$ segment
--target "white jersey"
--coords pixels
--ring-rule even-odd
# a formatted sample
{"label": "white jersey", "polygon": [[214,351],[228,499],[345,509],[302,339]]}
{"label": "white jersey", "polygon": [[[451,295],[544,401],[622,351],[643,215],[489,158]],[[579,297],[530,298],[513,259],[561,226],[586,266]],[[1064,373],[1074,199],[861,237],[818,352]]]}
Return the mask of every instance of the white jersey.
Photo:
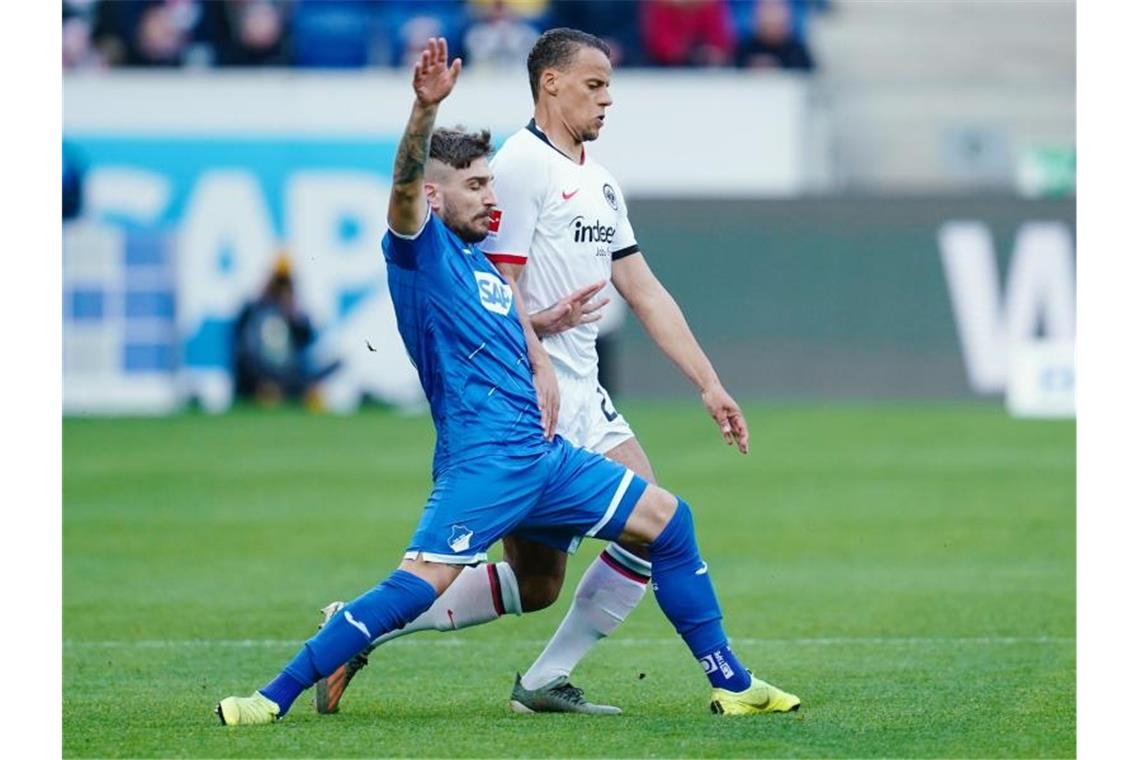
{"label": "white jersey", "polygon": [[[613,261],[639,251],[627,214],[626,202],[614,177],[599,164],[587,157],[584,148],[580,162],[573,160],[554,147],[533,121],[507,139],[490,163],[499,205],[493,215],[490,233],[481,246],[489,260],[496,263],[526,264],[519,282],[528,314],[541,311],[580,287],[602,280],[610,281]],[[581,378],[596,377],[598,324],[588,323],[543,340],[543,346],[562,375]]]}

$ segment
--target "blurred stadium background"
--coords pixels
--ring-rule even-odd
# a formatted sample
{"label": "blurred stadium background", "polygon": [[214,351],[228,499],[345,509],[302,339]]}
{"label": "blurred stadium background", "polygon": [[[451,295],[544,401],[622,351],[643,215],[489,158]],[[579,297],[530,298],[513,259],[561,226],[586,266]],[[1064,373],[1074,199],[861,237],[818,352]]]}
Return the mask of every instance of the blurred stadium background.
{"label": "blurred stadium background", "polygon": [[[316,744],[227,742],[196,727],[210,699],[262,677],[311,626],[297,608],[360,589],[402,547],[427,487],[430,435],[419,389],[396,333],[378,246],[392,161],[411,101],[406,62],[428,36],[444,35],[466,69],[438,122],[489,127],[500,142],[531,116],[524,56],[542,29],[568,24],[603,36],[617,51],[610,119],[591,151],[621,182],[646,259],[677,299],[729,390],[747,405],[758,449],[744,466],[725,458],[684,380],[618,304],[609,306],[602,372],[668,485],[705,503],[704,549],[724,563],[722,600],[763,653],[788,663],[776,681],[803,686],[820,707],[816,726],[789,723],[763,746],[734,726],[713,745],[675,743],[700,729],[628,723],[633,738],[598,737],[592,754],[1062,756],[1075,753],[1075,431],[1075,4],[1056,0],[643,0],[636,2],[333,0],[63,1],[64,754],[314,754]],[[529,655],[516,656],[463,703],[474,754],[505,754],[495,731],[521,731],[490,702]],[[220,670],[201,670],[210,649],[161,645],[167,639],[211,642],[267,636],[248,673],[231,647]],[[888,720],[842,698],[874,687],[853,675],[862,668],[898,687]],[[645,696],[604,676],[626,662],[618,649],[599,653],[588,686],[636,703]],[[626,624],[635,640],[667,640],[670,634],[649,603]],[[388,724],[380,753],[416,754],[415,729]],[[147,699],[203,683],[160,717],[122,703]],[[471,648],[432,654],[461,669],[496,633],[471,632]],[[267,599],[226,594],[233,572],[274,588]],[[512,628],[534,652],[557,618]],[[110,704],[122,728],[118,736],[87,720]],[[687,670],[676,688],[698,715],[701,696]],[[946,679],[970,691],[965,703],[933,696]],[[297,535],[344,554],[305,559]],[[528,733],[515,746],[520,754],[547,752],[549,746]],[[740,514],[740,501],[762,500],[763,517]],[[790,612],[776,628],[753,608]],[[760,535],[762,550],[740,544],[739,535]],[[448,744],[427,744],[426,755],[452,754]],[[378,491],[399,504],[367,507]],[[359,754],[360,746],[332,743],[339,755]],[[569,755],[574,726],[559,723]],[[238,563],[254,551],[265,567]],[[661,668],[683,656],[664,649]]]}
{"label": "blurred stadium background", "polygon": [[[319,371],[341,361],[322,387],[323,404],[347,411],[368,397],[392,404],[414,404],[420,392],[397,340],[377,248],[391,163],[407,111],[406,59],[428,35],[444,34],[467,62],[463,86],[442,110],[441,122],[488,126],[500,141],[530,118],[524,60],[540,29],[569,23],[599,34],[619,49],[611,122],[590,151],[622,181],[636,231],[651,264],[678,298],[731,389],[747,397],[990,397],[1003,395],[1028,344],[1070,344],[1074,335],[1075,9],[1067,2],[539,2],[259,2],[64,2],[64,359],[66,411],[168,413],[194,401],[213,411],[233,402],[234,324],[243,306],[257,299],[276,268],[286,267],[314,333],[302,342],[268,328],[250,351],[264,352],[266,364]],[[639,329],[614,308],[605,371],[618,396],[679,395],[687,389]],[[1065,395],[1069,373],[1052,352],[1034,396],[1046,407]],[[308,345],[310,357],[290,357],[299,342]]]}

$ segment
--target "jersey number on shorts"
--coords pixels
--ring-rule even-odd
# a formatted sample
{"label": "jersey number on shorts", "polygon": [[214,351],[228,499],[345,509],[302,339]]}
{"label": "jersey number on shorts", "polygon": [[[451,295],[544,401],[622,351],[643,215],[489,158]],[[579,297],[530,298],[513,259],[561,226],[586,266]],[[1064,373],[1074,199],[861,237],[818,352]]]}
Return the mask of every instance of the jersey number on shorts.
{"label": "jersey number on shorts", "polygon": [[[612,408],[612,404],[603,389],[600,386],[595,389],[601,398],[600,404],[603,414],[607,420],[607,421],[612,422],[617,419],[618,413]],[[608,404],[610,408],[606,408]]]}

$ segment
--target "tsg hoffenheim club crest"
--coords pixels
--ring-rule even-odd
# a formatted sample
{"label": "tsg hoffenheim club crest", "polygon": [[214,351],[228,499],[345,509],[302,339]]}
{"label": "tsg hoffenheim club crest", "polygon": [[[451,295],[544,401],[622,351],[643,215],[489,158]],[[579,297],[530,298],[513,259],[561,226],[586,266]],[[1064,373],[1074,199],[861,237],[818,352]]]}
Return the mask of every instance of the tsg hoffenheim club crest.
{"label": "tsg hoffenheim club crest", "polygon": [[465,551],[469,548],[473,532],[463,525],[453,525],[451,528],[451,534],[448,540],[448,543],[452,550],[458,553]]}

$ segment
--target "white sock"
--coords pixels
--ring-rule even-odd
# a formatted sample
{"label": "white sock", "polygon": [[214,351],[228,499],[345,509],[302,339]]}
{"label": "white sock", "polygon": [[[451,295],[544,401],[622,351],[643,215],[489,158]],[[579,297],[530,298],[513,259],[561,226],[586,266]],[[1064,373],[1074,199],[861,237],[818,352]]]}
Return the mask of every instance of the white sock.
{"label": "white sock", "polygon": [[617,628],[645,595],[652,565],[611,542],[585,572],[576,590],[571,608],[539,657],[520,680],[524,688],[533,690],[563,675],[568,676],[594,645]]}
{"label": "white sock", "polygon": [[447,590],[439,596],[429,609],[403,627],[387,633],[375,640],[373,644],[381,644],[392,639],[422,630],[451,631],[473,626],[494,620],[507,613],[518,615],[522,613],[520,595],[514,573],[506,561],[494,564],[483,564],[465,567]]}

